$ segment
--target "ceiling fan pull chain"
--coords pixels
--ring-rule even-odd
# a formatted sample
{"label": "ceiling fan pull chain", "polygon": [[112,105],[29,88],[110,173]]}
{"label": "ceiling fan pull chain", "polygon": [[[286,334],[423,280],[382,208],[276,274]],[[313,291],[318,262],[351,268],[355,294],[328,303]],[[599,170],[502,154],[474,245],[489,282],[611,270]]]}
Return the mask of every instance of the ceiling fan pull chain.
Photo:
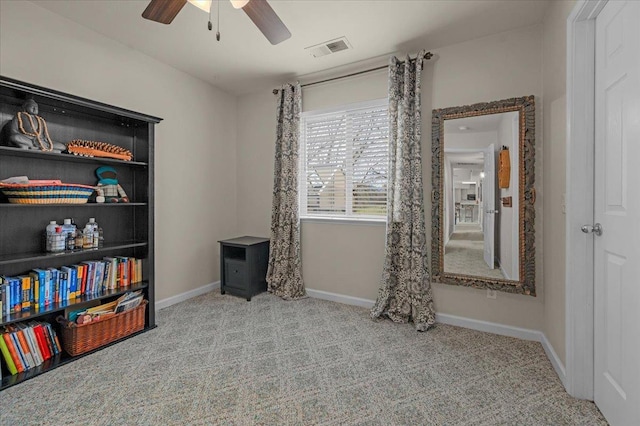
{"label": "ceiling fan pull chain", "polygon": [[211,13],[212,8],[212,4],[210,4],[209,7],[209,15],[208,26],[208,30],[210,31],[212,30]]}
{"label": "ceiling fan pull chain", "polygon": [[220,30],[219,32],[220,26],[220,12],[219,5],[220,7],[220,2],[221,1],[217,0],[217,28],[216,37],[217,41],[220,41]]}

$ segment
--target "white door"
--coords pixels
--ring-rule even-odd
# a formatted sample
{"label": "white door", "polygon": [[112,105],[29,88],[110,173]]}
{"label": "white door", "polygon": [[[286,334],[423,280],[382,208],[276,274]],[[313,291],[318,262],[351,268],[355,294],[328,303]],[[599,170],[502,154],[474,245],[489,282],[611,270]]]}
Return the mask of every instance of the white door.
{"label": "white door", "polygon": [[596,403],[611,425],[640,425],[640,1],[609,1],[596,19],[595,199],[594,212],[595,222],[602,224],[602,236],[595,235],[594,254],[594,395]]}
{"label": "white door", "polygon": [[483,215],[484,215],[482,223],[484,246],[484,260],[490,269],[494,269],[495,249],[495,216],[496,212],[495,207],[496,171],[495,163],[496,157],[494,144],[490,144],[484,151],[484,169],[485,177],[483,181],[482,190]]}

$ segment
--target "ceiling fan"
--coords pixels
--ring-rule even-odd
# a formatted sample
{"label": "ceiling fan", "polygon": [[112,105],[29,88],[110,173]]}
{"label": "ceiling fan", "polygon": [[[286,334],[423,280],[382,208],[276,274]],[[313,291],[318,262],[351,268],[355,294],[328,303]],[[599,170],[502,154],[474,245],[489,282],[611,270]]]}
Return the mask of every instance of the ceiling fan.
{"label": "ceiling fan", "polygon": [[[266,0],[230,0],[234,8],[243,10],[265,36],[271,44],[275,45],[291,37],[291,34],[287,28]],[[165,24],[170,24],[187,2],[186,0],[151,0],[142,14],[142,17],[157,22]],[[188,0],[191,3],[208,12],[210,11],[212,0]]]}

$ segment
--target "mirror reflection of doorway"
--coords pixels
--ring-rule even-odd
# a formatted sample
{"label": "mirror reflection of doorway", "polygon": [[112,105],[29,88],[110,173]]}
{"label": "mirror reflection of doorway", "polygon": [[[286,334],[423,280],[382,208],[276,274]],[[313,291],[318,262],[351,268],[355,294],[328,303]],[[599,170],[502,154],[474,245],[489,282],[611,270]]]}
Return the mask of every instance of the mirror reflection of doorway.
{"label": "mirror reflection of doorway", "polygon": [[[493,198],[493,184],[489,182],[495,182],[494,168],[490,167],[485,171],[486,152],[480,151],[467,152],[445,153],[445,159],[450,166],[452,191],[451,198],[454,202],[454,223],[445,246],[445,271],[452,271],[466,275],[481,276],[499,279],[505,278],[495,263],[494,249],[495,239],[491,233],[495,231],[493,226],[487,218],[487,206],[493,209],[493,203],[489,203],[487,197]],[[489,245],[489,256],[485,255]]]}

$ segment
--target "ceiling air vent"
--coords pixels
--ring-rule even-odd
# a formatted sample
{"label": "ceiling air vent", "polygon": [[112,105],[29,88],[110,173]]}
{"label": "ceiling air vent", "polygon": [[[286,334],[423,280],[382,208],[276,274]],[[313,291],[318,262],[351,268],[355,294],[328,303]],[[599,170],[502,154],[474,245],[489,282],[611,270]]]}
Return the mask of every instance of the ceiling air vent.
{"label": "ceiling air vent", "polygon": [[337,39],[332,40],[316,45],[305,48],[312,56],[316,58],[339,52],[345,50],[353,48],[345,36]]}

